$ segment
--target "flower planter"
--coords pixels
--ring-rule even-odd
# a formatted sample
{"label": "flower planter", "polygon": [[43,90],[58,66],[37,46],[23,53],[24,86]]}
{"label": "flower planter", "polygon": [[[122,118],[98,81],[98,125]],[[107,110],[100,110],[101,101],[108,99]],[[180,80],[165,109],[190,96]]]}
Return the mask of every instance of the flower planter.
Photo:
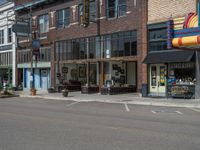
{"label": "flower planter", "polygon": [[35,96],[36,94],[36,89],[31,89],[31,96]]}
{"label": "flower planter", "polygon": [[69,92],[68,89],[64,89],[63,91],[62,89],[62,93],[63,97],[67,97]]}
{"label": "flower planter", "polygon": [[52,88],[48,88],[48,93],[55,93],[57,91],[55,89],[51,87]]}

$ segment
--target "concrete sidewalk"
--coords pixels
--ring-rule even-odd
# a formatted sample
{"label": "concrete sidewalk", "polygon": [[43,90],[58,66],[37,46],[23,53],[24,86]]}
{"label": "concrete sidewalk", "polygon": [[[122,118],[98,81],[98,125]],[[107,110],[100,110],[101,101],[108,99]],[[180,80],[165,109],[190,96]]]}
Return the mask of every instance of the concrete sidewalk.
{"label": "concrete sidewalk", "polygon": [[17,93],[21,96],[19,97],[38,98],[46,99],[59,100],[68,100],[73,101],[90,102],[94,101],[98,102],[117,103],[124,103],[142,105],[162,106],[177,107],[181,107],[196,108],[200,108],[200,100],[198,99],[185,99],[159,98],[145,98],[140,96],[140,94],[136,93],[123,94],[117,95],[102,95],[98,93],[99,94],[81,94],[81,92],[69,92],[69,93],[68,97],[64,97],[63,98],[62,93],[49,93],[46,91],[42,91],[38,90],[36,96],[30,96],[30,92],[28,91],[24,91]]}

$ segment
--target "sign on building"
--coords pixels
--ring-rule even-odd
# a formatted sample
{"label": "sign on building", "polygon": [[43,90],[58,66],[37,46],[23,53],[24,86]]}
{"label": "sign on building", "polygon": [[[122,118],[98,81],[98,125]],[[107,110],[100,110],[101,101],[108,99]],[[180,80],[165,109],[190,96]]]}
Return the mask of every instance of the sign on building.
{"label": "sign on building", "polygon": [[30,26],[29,22],[21,21],[17,21],[12,27],[12,31],[15,32],[18,37],[20,36],[24,37],[28,37],[30,33]]}

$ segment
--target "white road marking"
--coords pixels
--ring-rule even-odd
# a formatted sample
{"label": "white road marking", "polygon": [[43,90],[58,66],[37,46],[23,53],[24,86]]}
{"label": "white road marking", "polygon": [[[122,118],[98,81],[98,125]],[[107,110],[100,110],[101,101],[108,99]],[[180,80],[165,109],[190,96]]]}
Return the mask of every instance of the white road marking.
{"label": "white road marking", "polygon": [[127,103],[124,104],[127,112],[131,111],[130,110]]}
{"label": "white road marking", "polygon": [[198,112],[200,112],[200,110],[199,109],[191,108],[191,110]]}
{"label": "white road marking", "polygon": [[70,104],[66,105],[66,107],[69,107],[78,103],[80,103],[80,101],[75,101],[77,102],[74,102]]}
{"label": "white road marking", "polygon": [[178,111],[174,111],[160,110],[153,110],[151,111],[153,114],[162,113],[173,113],[184,114],[182,112]]}
{"label": "white road marking", "polygon": [[183,114],[183,113],[179,111],[174,111],[179,114]]}

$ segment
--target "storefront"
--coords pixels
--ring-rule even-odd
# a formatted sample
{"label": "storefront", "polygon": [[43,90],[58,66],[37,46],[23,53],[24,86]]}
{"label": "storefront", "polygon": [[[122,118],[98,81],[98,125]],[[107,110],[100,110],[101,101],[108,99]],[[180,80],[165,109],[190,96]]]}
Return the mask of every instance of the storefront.
{"label": "storefront", "polygon": [[[137,86],[137,62],[139,58],[137,56],[137,31],[128,31],[124,32],[119,32],[100,36],[88,37],[76,39],[72,39],[61,41],[57,41],[55,44],[55,65],[54,63],[55,70],[54,75],[56,78],[55,87],[62,86],[66,84],[69,90],[82,90],[82,93],[89,93],[90,89],[94,92],[100,92],[103,94],[110,94],[104,92],[104,90],[115,89],[115,91],[113,94],[125,93],[130,92],[136,92]],[[63,73],[63,69],[65,70]]]}
{"label": "storefront", "polygon": [[[200,96],[200,46],[200,35],[200,20],[199,22],[200,16],[200,4],[198,1],[198,9],[197,13],[191,12],[193,13],[189,13],[185,18],[185,20],[183,23],[183,28],[181,29],[172,28],[172,27],[177,25],[171,20],[168,21],[169,27],[168,43],[173,47],[185,49],[195,54],[195,60],[192,64],[188,64],[182,68],[180,70],[180,66],[175,66],[177,69],[178,74],[182,76],[182,79],[177,80],[179,84],[189,84],[190,86],[188,87],[182,86],[182,88],[175,87],[175,88],[172,87],[172,91],[171,93],[175,95],[181,93],[178,91],[187,91],[187,97],[194,97],[199,100]],[[185,68],[189,68],[186,71]],[[173,65],[172,68],[174,67]],[[174,93],[173,90],[175,91]]]}
{"label": "storefront", "polygon": [[[98,86],[99,84],[99,80],[98,82],[99,76],[99,64],[95,62],[88,63],[86,62],[79,62],[81,63],[75,62],[77,63],[64,63],[59,67],[56,63],[56,72],[61,72],[61,76],[56,73],[57,78],[56,79],[56,85],[59,86],[64,85],[62,86],[67,86],[70,91],[79,91],[81,90],[81,86],[84,86],[88,84],[91,86]],[[88,74],[88,78],[87,75],[87,70],[89,71]],[[57,69],[59,68],[60,70]]]}
{"label": "storefront", "polygon": [[195,63],[193,62],[190,62],[186,63],[178,63],[158,64],[150,64],[149,71],[150,76],[149,81],[149,96],[157,96],[176,97],[183,97],[186,95],[183,94],[189,94],[191,95],[187,95],[189,98],[194,97],[195,91],[195,85],[196,81],[195,72]]}
{"label": "storefront", "polygon": [[150,80],[149,78],[150,84],[150,93],[148,93],[152,96],[165,96],[166,94],[166,77],[167,65],[163,64],[150,64]]}
{"label": "storefront", "polygon": [[[104,84],[102,88],[101,89],[101,94],[118,94],[123,93],[136,92],[136,88],[137,86],[136,81],[137,81],[136,77],[137,73],[136,69],[137,63],[135,62],[129,61],[131,62],[125,61],[112,61],[108,62],[105,62],[104,65],[105,70],[104,75]],[[108,90],[109,88],[109,92]]]}
{"label": "storefront", "polygon": [[4,87],[3,86],[5,83],[9,86],[7,87],[12,87],[12,67],[11,66],[9,67],[0,67],[0,89]]}
{"label": "storefront", "polygon": [[194,98],[195,94],[196,74],[195,76],[195,64],[194,62],[191,62],[187,63],[173,63],[169,64],[168,69],[169,67],[168,78],[168,89],[167,87],[168,96],[175,97],[181,97],[190,98]]}
{"label": "storefront", "polygon": [[[13,57],[12,59],[13,55],[13,52],[9,50],[10,51],[6,51],[2,52],[0,52],[0,87],[1,89],[5,83],[9,88],[12,88],[13,84],[13,67],[14,69],[13,65],[13,61],[12,63]],[[1,45],[0,50],[1,51],[1,49],[3,46],[2,47]],[[8,48],[10,48],[9,46]]]}
{"label": "storefront", "polygon": [[[43,89],[47,90],[50,86],[51,88],[51,54],[51,48],[49,47],[41,47],[37,59],[36,58],[34,55],[33,59],[33,63],[31,67],[31,53],[30,49],[26,49],[18,50],[18,55],[17,60],[18,58],[17,71],[17,79],[18,83],[16,84],[20,87],[22,87],[25,89],[30,89],[31,87],[31,81],[33,81],[35,89]],[[33,77],[31,76],[31,72],[33,68]]]}
{"label": "storefront", "polygon": [[149,84],[148,89],[148,96],[165,97],[190,97],[188,98],[194,97],[195,93],[195,83],[196,79],[195,70],[195,57],[194,52],[189,51],[177,50],[173,49],[175,50],[170,50],[168,51],[166,50],[162,52],[157,52],[149,53],[144,62],[148,64],[148,72],[149,76],[148,81]]}
{"label": "storefront", "polygon": [[[48,66],[47,68],[45,67],[40,68],[39,65],[36,69],[34,66],[33,71],[33,79],[34,85],[36,89],[43,89],[47,90],[51,85],[50,74],[50,69]],[[31,78],[31,69],[28,67],[27,66],[25,67],[23,66],[22,68],[22,65],[18,65],[18,79],[19,77],[18,81],[21,82],[17,84],[25,89],[30,89],[31,85],[30,86],[31,82],[30,84]]]}

